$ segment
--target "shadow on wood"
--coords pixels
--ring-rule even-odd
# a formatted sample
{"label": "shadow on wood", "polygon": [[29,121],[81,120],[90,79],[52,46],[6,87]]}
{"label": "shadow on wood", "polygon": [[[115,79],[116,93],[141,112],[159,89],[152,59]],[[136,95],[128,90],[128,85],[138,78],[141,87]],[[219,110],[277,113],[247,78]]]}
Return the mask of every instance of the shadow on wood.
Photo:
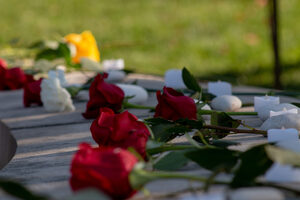
{"label": "shadow on wood", "polygon": [[17,148],[17,144],[15,139],[11,134],[9,129],[4,123],[0,121],[0,170],[9,163],[9,162],[13,157],[15,154]]}

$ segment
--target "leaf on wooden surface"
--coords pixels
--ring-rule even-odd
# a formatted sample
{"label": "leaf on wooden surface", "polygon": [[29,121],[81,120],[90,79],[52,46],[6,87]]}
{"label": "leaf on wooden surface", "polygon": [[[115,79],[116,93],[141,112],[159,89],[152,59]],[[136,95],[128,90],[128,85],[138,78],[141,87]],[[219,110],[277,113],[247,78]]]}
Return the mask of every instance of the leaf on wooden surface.
{"label": "leaf on wooden surface", "polygon": [[252,148],[242,153],[240,157],[241,161],[241,163],[239,167],[236,171],[233,179],[231,183],[232,188],[233,187],[238,187],[249,186],[254,185],[254,182],[257,177],[264,174],[271,166],[273,163],[271,159],[270,160],[266,152],[266,146],[265,144],[263,145],[259,145]]}
{"label": "leaf on wooden surface", "polygon": [[198,149],[198,150],[185,153],[185,156],[195,162],[202,167],[212,171],[217,170],[223,170],[227,172],[230,172],[231,170],[236,164],[238,160],[238,152],[236,151],[220,148],[205,148],[201,149]]}
{"label": "leaf on wooden surface", "polygon": [[241,124],[236,120],[234,119],[224,112],[216,112],[218,111],[211,113],[211,124],[214,125],[227,127],[232,128],[236,128]]}
{"label": "leaf on wooden surface", "polygon": [[35,194],[30,191],[25,187],[22,185],[18,183],[13,181],[0,178],[0,189],[1,189],[8,194],[14,197],[16,197],[23,200],[46,200],[49,198]]}
{"label": "leaf on wooden surface", "polygon": [[154,165],[153,167],[158,170],[172,171],[177,170],[184,166],[188,163],[189,160],[183,155],[188,151],[173,151],[168,153],[157,161]]}
{"label": "leaf on wooden surface", "polygon": [[182,78],[187,88],[196,92],[202,93],[202,89],[192,74],[184,67],[182,70]]}

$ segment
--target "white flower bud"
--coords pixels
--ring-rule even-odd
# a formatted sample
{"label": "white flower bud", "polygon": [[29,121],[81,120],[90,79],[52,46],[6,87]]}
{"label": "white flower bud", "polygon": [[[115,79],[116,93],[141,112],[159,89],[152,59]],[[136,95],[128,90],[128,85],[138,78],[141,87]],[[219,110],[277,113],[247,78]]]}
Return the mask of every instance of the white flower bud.
{"label": "white flower bud", "polygon": [[43,103],[44,108],[49,112],[58,112],[68,111],[72,111],[76,110],[72,102],[71,97],[67,90],[61,87],[59,79],[50,75],[48,79],[43,79],[42,83],[41,84],[41,99]]}

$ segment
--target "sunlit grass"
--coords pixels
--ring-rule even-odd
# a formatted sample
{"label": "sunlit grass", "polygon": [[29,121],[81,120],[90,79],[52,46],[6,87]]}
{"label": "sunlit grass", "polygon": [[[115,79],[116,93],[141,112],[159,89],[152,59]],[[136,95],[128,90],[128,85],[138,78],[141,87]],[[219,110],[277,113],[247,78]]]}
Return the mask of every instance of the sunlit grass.
{"label": "sunlit grass", "polygon": [[[57,39],[71,32],[81,32],[85,30],[91,30],[97,39],[101,52],[101,59],[124,58],[128,69],[133,69],[137,72],[156,74],[162,74],[169,68],[179,68],[186,66],[196,75],[204,78],[227,79],[236,83],[272,86],[272,58],[268,24],[268,7],[263,5],[264,0],[153,0],[149,1],[143,0],[60,0],[0,0],[0,48],[8,45],[19,46],[25,46],[42,39]],[[295,88],[300,81],[294,74],[299,74],[297,68],[300,57],[300,11],[300,0],[281,1],[281,16],[282,59],[284,64],[294,65],[293,69],[287,71],[283,77],[284,83],[290,87]]]}

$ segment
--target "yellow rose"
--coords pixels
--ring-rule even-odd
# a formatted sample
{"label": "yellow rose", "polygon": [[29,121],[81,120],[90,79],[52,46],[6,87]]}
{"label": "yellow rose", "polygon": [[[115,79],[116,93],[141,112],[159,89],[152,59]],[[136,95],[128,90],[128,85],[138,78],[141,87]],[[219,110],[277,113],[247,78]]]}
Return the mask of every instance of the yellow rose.
{"label": "yellow rose", "polygon": [[76,48],[76,55],[72,57],[73,62],[75,63],[79,63],[81,57],[86,57],[92,60],[99,62],[100,60],[100,53],[98,49],[96,41],[94,37],[90,31],[85,31],[80,34],[71,33],[64,37],[67,43],[73,44]]}

